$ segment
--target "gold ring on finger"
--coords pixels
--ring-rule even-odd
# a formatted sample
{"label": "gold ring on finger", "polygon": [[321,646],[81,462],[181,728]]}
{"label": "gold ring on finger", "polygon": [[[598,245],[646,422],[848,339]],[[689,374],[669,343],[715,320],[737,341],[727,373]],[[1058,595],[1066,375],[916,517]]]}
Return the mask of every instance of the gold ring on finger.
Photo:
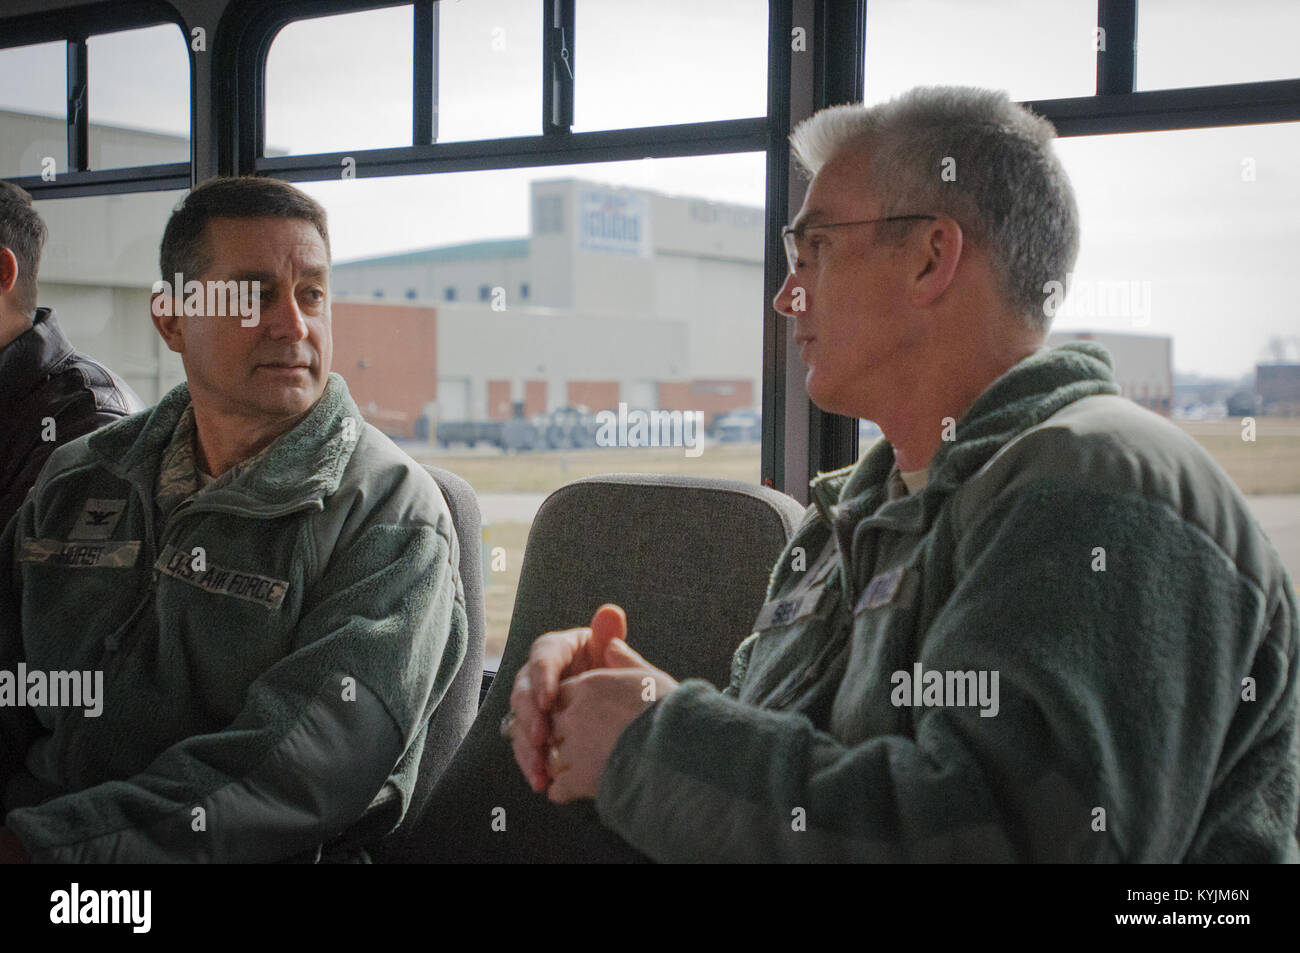
{"label": "gold ring on finger", "polygon": [[560,759],[559,746],[556,744],[551,744],[548,749],[548,761],[553,775],[557,775],[567,770],[569,766],[561,763]]}

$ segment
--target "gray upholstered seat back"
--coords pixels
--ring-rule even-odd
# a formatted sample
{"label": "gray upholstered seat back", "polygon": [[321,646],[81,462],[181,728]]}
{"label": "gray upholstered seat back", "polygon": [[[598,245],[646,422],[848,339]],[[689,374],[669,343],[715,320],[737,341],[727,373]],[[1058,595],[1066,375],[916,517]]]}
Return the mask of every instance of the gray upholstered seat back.
{"label": "gray upholstered seat back", "polygon": [[[733,649],[749,632],[763,598],[769,572],[803,512],[792,498],[769,489],[730,481],[631,474],[618,474],[577,481],[553,493],[539,510],[528,540],[509,634],[499,673],[465,743],[439,782],[402,859],[424,861],[601,862],[640,860],[640,855],[599,823],[590,801],[558,807],[528,789],[498,731],[516,674],[534,638],[547,631],[586,625],[598,604],[615,601],[628,612],[630,645],[677,678],[700,677],[725,686]],[[495,808],[504,808],[505,831],[493,830]]]}
{"label": "gray upholstered seat back", "polygon": [[467,652],[463,664],[431,718],[411,803],[400,827],[372,851],[378,861],[404,852],[437,780],[450,763],[468,733],[477,713],[484,660],[485,626],[481,560],[481,517],[476,495],[468,483],[450,472],[433,466],[424,466],[441,490],[449,508],[459,545],[459,572],[463,587],[468,624]]}

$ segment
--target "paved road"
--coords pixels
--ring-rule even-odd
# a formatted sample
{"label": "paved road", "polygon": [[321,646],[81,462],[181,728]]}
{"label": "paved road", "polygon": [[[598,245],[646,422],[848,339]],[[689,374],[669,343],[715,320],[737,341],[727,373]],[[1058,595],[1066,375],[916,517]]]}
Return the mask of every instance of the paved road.
{"label": "paved road", "polygon": [[[1300,586],[1300,495],[1265,495],[1246,497],[1253,511],[1281,556],[1294,582]],[[479,496],[484,521],[500,523],[515,522],[530,523],[547,494],[537,493],[486,493]]]}
{"label": "paved road", "polygon": [[531,523],[542,503],[549,494],[539,493],[480,493],[478,497],[483,520],[487,523],[508,523],[512,522]]}

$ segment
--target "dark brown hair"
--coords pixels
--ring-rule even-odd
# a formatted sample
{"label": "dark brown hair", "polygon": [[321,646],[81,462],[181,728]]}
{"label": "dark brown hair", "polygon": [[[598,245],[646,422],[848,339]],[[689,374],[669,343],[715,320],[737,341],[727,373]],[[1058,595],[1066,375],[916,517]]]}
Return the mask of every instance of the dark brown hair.
{"label": "dark brown hair", "polygon": [[0,246],[11,250],[18,264],[18,280],[15,288],[19,293],[20,306],[30,315],[37,308],[37,278],[42,249],[47,236],[46,226],[35,209],[30,194],[9,182],[0,181]]}
{"label": "dark brown hair", "polygon": [[160,250],[160,266],[163,279],[169,281],[178,273],[196,279],[203,272],[207,264],[203,240],[207,221],[216,218],[257,218],[266,217],[300,219],[312,223],[324,242],[328,259],[330,248],[325,211],[314,199],[291,185],[273,178],[254,176],[213,178],[195,188],[174,210],[165,230]]}

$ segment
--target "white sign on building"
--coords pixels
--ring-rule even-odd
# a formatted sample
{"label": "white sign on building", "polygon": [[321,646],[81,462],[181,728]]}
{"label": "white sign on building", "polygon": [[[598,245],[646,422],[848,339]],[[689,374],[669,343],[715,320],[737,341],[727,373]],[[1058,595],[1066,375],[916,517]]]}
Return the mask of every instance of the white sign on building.
{"label": "white sign on building", "polygon": [[649,257],[650,251],[649,205],[645,196],[600,189],[582,189],[579,195],[579,247],[581,251],[643,257]]}

